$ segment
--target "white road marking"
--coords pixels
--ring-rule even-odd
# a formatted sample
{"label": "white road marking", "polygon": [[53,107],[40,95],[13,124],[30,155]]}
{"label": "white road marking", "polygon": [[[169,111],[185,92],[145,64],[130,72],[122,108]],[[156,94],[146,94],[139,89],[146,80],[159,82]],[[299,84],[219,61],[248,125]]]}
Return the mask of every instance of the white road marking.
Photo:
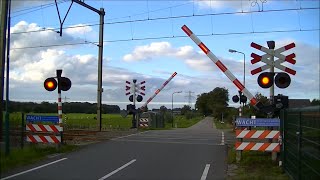
{"label": "white road marking", "polygon": [[207,143],[200,143],[202,142],[198,143],[185,142],[169,141],[159,141],[143,140],[134,140],[126,139],[122,139],[120,140],[116,140],[118,141],[133,142],[151,143],[160,143],[175,144],[180,144],[195,145],[208,145],[217,146],[221,146],[221,144]]}
{"label": "white road marking", "polygon": [[8,176],[4,178],[0,179],[0,180],[4,180],[8,179],[24,174],[38,169],[54,164],[67,159],[68,158],[64,158],[57,160],[40,166],[39,166],[35,168],[24,171],[10,176]]}
{"label": "white road marking", "polygon": [[206,180],[207,176],[210,166],[210,164],[206,164],[205,168],[202,175],[200,180]]}
{"label": "white road marking", "polygon": [[222,130],[221,139],[221,145],[225,145],[225,139],[224,132]]}
{"label": "white road marking", "polygon": [[128,137],[141,134],[148,132],[149,131],[143,131],[145,132],[136,133],[124,136],[120,137],[117,137],[110,140],[116,140]]}
{"label": "white road marking", "polygon": [[106,175],[100,178],[99,180],[103,180],[106,179],[116,173],[128,166],[136,161],[136,159],[134,159],[129,162],[125,164],[117,169]]}

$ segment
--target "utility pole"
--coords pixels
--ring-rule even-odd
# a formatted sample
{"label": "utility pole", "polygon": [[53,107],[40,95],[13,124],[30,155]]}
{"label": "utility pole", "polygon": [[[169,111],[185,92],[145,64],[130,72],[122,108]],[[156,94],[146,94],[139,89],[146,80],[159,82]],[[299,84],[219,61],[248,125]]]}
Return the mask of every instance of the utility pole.
{"label": "utility pole", "polygon": [[88,5],[83,1],[77,0],[72,0],[72,1],[81,5],[99,14],[100,16],[99,35],[99,41],[98,48],[99,46],[98,55],[98,79],[97,98],[97,120],[98,130],[101,131],[102,120],[101,115],[101,110],[102,94],[103,90],[102,85],[102,67],[103,61],[102,63],[103,57],[103,41],[104,23],[104,19],[105,13],[104,8],[100,8],[100,10],[94,8]]}
{"label": "utility pole", "polygon": [[0,53],[1,57],[0,66],[0,77],[1,81],[0,96],[0,119],[1,117],[0,126],[0,141],[2,141],[3,127],[3,103],[4,85],[4,75],[5,63],[6,45],[6,32],[7,28],[8,12],[8,6],[9,8],[8,0],[1,0],[1,11],[0,30]]}
{"label": "utility pole", "polygon": [[188,104],[192,111],[192,98],[193,98],[195,97],[191,94],[195,93],[191,91],[186,92],[189,94],[186,96],[184,96],[188,98]]}
{"label": "utility pole", "polygon": [[71,98],[67,98],[65,95],[65,97],[64,100],[65,98],[64,103],[65,103],[68,101],[66,100]]}

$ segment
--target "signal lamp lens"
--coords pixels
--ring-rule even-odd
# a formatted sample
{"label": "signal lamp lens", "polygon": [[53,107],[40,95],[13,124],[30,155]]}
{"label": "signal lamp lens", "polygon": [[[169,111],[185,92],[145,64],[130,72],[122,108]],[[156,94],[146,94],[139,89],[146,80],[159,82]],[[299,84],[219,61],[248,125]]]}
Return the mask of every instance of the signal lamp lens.
{"label": "signal lamp lens", "polygon": [[262,79],[262,83],[265,85],[269,83],[270,81],[271,80],[267,77],[263,77]]}
{"label": "signal lamp lens", "polygon": [[47,91],[54,91],[56,89],[57,85],[57,81],[53,78],[47,78],[44,83],[44,86]]}
{"label": "signal lamp lens", "polygon": [[260,87],[265,88],[270,88],[274,83],[274,73],[269,72],[266,72],[262,73],[259,75],[257,80]]}

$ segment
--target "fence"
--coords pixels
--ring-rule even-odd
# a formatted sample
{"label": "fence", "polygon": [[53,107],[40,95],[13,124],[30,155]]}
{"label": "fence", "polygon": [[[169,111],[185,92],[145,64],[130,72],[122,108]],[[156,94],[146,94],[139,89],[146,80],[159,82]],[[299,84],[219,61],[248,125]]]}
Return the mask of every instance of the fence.
{"label": "fence", "polygon": [[7,131],[5,124],[5,120],[2,121],[4,121],[3,124],[2,134],[1,135],[3,139],[3,143],[1,145],[1,149],[2,151],[5,147],[5,139],[8,134],[9,138],[10,147],[12,147],[16,148],[20,147],[22,148],[25,144],[24,145],[25,137],[25,118],[23,113],[10,113],[9,117],[10,119],[8,123],[9,128]]}
{"label": "fence", "polygon": [[316,107],[303,108],[289,109],[281,111],[281,130],[283,139],[283,143],[281,152],[283,161],[283,167],[287,174],[293,179],[320,179],[320,106],[314,106]]}

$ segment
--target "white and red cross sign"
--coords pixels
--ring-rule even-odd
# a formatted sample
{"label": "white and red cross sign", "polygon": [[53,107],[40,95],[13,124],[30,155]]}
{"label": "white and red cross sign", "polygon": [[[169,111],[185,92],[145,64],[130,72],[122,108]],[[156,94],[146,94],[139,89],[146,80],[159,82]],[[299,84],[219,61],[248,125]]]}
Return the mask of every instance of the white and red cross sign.
{"label": "white and red cross sign", "polygon": [[[253,59],[252,58],[251,63],[254,64],[261,61],[267,64],[265,65],[264,65],[251,71],[252,76],[253,75],[263,71],[272,67],[278,68],[279,69],[292,75],[296,75],[296,71],[280,64],[284,62],[288,62],[295,65],[296,61],[294,58],[297,56],[293,53],[286,56],[281,54],[283,52],[287,50],[291,49],[295,47],[295,43],[291,43],[287,45],[277,49],[269,49],[253,42],[252,41],[251,46],[252,47],[261,51],[267,54],[265,54],[261,56],[254,53],[250,54]],[[272,62],[270,58],[273,56],[278,58],[278,59]]]}

